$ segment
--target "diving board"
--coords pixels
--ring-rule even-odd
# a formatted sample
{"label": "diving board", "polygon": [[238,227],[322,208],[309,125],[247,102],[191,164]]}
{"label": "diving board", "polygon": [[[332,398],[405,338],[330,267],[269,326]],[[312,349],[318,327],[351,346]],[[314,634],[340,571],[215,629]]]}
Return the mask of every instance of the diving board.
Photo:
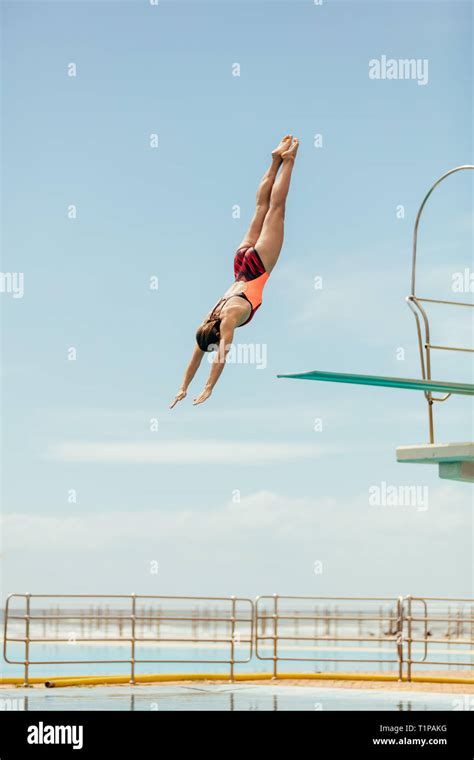
{"label": "diving board", "polygon": [[[440,478],[470,483],[474,483],[474,442],[469,442],[457,443],[401,446],[396,449],[397,461],[401,463],[432,464],[438,465]],[[474,385],[447,381],[421,380],[406,378],[353,374],[318,371],[276,376],[280,378],[298,379],[347,384],[365,385],[423,391],[428,393],[439,392],[446,394],[474,395]]]}
{"label": "diving board", "polygon": [[463,442],[462,443],[432,444],[405,446],[398,447],[396,451],[397,461],[401,463],[430,464],[438,464],[440,478],[465,482],[474,482],[474,442]]}
{"label": "diving board", "polygon": [[474,395],[474,384],[469,384],[446,381],[424,380],[395,377],[327,372],[314,370],[310,372],[291,374],[277,375],[278,378],[300,379],[327,382],[333,382],[346,384],[365,385],[396,388],[422,391],[427,392],[438,392],[451,394],[470,395]]}

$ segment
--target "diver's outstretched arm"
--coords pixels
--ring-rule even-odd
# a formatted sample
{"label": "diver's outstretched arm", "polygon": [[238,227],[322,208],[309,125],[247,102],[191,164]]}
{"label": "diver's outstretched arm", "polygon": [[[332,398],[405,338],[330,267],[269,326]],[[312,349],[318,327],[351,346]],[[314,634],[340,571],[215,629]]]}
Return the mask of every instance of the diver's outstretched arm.
{"label": "diver's outstretched arm", "polygon": [[215,386],[221,375],[226,363],[227,355],[231,347],[234,333],[234,325],[223,319],[220,326],[220,338],[219,347],[214,358],[208,380],[204,389],[193,401],[193,405],[201,404],[209,398]]}
{"label": "diver's outstretched arm", "polygon": [[180,389],[171,404],[170,409],[174,408],[177,403],[186,397],[188,388],[196,373],[201,363],[204,353],[198,346],[195,346],[190,362],[185,372]]}

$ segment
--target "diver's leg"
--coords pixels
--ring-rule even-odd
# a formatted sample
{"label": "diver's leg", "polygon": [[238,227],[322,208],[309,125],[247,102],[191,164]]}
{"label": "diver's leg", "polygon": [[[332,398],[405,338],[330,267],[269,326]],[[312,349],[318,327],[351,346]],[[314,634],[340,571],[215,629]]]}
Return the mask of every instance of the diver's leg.
{"label": "diver's leg", "polygon": [[256,242],[255,247],[264,265],[267,272],[271,272],[277,261],[283,244],[284,234],[284,225],[286,198],[289,190],[294,161],[299,145],[298,140],[295,140],[290,148],[282,154],[283,162],[280,173],[273,186],[270,199],[270,206],[264,220],[261,233]]}
{"label": "diver's leg", "polygon": [[286,151],[291,143],[291,135],[288,135],[283,138],[278,146],[272,153],[272,161],[270,166],[261,181],[256,194],[256,206],[254,215],[245,236],[239,246],[239,248],[250,247],[254,246],[261,232],[265,218],[270,205],[270,199],[272,190],[277,174],[282,162],[281,154]]}

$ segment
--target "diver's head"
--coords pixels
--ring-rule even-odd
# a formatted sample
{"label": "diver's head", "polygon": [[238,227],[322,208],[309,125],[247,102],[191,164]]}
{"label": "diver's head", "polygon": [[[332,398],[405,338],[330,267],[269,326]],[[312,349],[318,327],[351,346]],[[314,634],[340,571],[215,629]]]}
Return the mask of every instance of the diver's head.
{"label": "diver's head", "polygon": [[199,347],[203,352],[213,351],[218,347],[220,339],[220,318],[208,320],[199,326],[196,333],[196,340]]}

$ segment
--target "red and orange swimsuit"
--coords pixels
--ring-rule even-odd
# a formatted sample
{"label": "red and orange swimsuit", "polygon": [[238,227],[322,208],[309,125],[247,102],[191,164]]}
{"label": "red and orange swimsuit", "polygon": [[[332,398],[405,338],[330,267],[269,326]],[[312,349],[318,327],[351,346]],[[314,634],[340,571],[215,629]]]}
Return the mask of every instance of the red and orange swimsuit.
{"label": "red and orange swimsuit", "polygon": [[245,247],[239,249],[236,253],[234,259],[234,270],[235,282],[242,282],[246,283],[244,290],[240,293],[236,293],[230,296],[222,298],[216,305],[211,312],[210,319],[218,315],[227,301],[233,297],[241,297],[248,301],[251,307],[251,312],[248,318],[241,326],[249,323],[262,302],[263,289],[269,277],[269,273],[265,269],[265,267],[258,253],[254,247]]}

